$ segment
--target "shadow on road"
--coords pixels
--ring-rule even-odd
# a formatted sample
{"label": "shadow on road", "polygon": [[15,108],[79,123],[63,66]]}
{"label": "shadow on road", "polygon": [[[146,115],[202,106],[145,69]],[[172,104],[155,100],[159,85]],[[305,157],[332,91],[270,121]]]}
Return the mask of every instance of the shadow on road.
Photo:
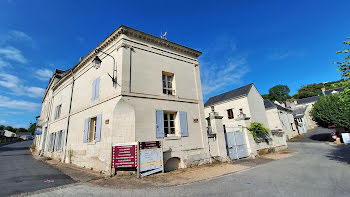
{"label": "shadow on road", "polygon": [[308,137],[312,140],[319,141],[334,141],[331,137],[330,133],[321,133],[319,134],[315,134]]}
{"label": "shadow on road", "polygon": [[344,163],[350,164],[350,145],[338,145],[340,146],[335,146],[335,147],[329,155],[326,156],[331,160],[332,160]]}

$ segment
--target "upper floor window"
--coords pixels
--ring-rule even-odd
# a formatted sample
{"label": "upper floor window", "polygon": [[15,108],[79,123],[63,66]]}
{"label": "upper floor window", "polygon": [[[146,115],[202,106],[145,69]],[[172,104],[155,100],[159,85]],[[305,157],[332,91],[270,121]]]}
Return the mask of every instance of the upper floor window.
{"label": "upper floor window", "polygon": [[61,105],[56,106],[55,110],[54,119],[55,120],[59,118],[61,113],[61,106],[63,105],[59,104]]}
{"label": "upper floor window", "polygon": [[240,114],[243,114],[243,109],[241,109],[243,108],[239,109]]}
{"label": "upper floor window", "polygon": [[227,111],[228,115],[228,119],[233,119],[234,118],[233,109],[228,109]]}
{"label": "upper floor window", "polygon": [[175,95],[175,91],[173,87],[174,83],[173,80],[174,82],[174,74],[170,73],[167,73],[163,72],[162,75],[163,90],[163,94],[171,95]]}

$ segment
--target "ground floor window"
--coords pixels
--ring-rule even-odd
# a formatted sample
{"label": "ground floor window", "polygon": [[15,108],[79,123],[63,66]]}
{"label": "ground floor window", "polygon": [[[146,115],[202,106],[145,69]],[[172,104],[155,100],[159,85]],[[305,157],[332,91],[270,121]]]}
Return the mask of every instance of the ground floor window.
{"label": "ground floor window", "polygon": [[88,138],[88,142],[93,142],[95,139],[96,131],[96,127],[97,117],[94,117],[90,119],[89,128]]}
{"label": "ground floor window", "polygon": [[176,113],[174,112],[164,112],[164,133],[166,137],[169,136],[175,136],[175,123]]}

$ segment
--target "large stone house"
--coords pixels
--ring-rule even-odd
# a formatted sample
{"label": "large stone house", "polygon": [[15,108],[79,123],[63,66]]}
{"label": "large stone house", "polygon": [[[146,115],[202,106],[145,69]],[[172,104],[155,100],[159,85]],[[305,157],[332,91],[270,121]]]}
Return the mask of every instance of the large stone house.
{"label": "large stone house", "polygon": [[125,26],[120,26],[94,49],[69,70],[55,70],[54,74],[49,83],[42,101],[41,116],[37,118],[38,128],[42,130],[42,137],[37,136],[37,147],[43,155],[102,172],[111,173],[111,154],[113,144],[130,142],[159,140],[163,144],[165,168],[169,165],[183,168],[210,162],[208,143],[204,114],[203,100],[198,60],[201,52]]}

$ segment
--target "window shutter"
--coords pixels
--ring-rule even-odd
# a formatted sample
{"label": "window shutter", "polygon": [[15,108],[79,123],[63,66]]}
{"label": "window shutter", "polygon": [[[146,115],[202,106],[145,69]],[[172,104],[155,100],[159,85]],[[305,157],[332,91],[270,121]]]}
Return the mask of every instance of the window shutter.
{"label": "window shutter", "polygon": [[49,152],[50,148],[51,134],[51,132],[48,137],[47,148],[47,152]]}
{"label": "window shutter", "polygon": [[95,96],[94,100],[97,100],[99,97],[100,81],[100,77],[98,77],[95,81]]}
{"label": "window shutter", "polygon": [[60,131],[62,132],[61,145],[61,151],[60,149],[61,153],[63,151],[63,147],[65,142],[65,130]]}
{"label": "window shutter", "polygon": [[181,111],[179,111],[180,119],[180,132],[182,137],[184,137],[188,136],[188,131],[187,116],[187,112]]}
{"label": "window shutter", "polygon": [[55,107],[54,120],[56,120],[57,116],[57,112],[58,106]]}
{"label": "window shutter", "polygon": [[92,86],[92,94],[91,101],[94,101],[95,99],[96,85],[96,80],[94,80]]}
{"label": "window shutter", "polygon": [[164,115],[163,110],[156,110],[156,138],[164,138]]}
{"label": "window shutter", "polygon": [[96,130],[95,137],[95,141],[98,142],[101,140],[101,133],[102,119],[102,115],[100,114],[98,114],[96,120]]}
{"label": "window shutter", "polygon": [[84,131],[83,142],[86,143],[87,143],[88,139],[89,126],[90,118],[86,118],[88,119],[85,119],[85,124]]}
{"label": "window shutter", "polygon": [[54,151],[57,151],[58,145],[58,136],[59,138],[58,132],[55,132],[54,134],[55,142],[54,147]]}

